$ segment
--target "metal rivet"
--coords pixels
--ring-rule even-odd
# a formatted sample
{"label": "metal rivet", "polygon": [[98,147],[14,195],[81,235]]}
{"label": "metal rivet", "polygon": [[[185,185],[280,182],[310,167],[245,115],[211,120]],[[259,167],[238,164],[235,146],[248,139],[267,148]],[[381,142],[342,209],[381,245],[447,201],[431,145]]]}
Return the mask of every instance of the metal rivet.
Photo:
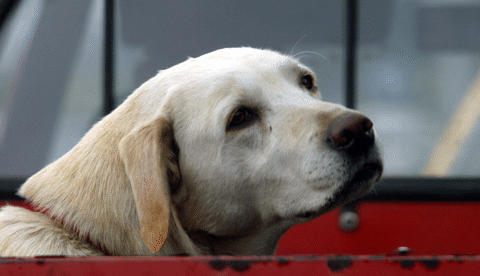
{"label": "metal rivet", "polygon": [[405,246],[401,246],[399,247],[394,251],[398,254],[403,256],[408,254],[408,253],[412,251],[411,249]]}
{"label": "metal rivet", "polygon": [[359,224],[359,218],[357,214],[355,212],[351,211],[343,211],[340,216],[340,225],[341,229],[347,232],[350,232],[356,230]]}

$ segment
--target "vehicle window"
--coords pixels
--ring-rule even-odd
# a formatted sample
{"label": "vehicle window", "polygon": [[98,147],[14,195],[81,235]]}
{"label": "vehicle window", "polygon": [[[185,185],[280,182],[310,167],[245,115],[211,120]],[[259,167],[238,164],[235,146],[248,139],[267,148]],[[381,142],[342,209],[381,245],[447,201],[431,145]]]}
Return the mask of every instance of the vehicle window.
{"label": "vehicle window", "polygon": [[[480,159],[480,127],[479,114],[480,100],[480,4],[474,1],[417,1],[400,0],[391,2],[388,21],[384,20],[374,1],[361,1],[360,20],[361,27],[358,63],[358,108],[372,119],[383,145],[385,160],[386,175],[393,177],[415,176],[462,177],[478,176]],[[371,43],[363,40],[371,36],[377,26],[384,24],[389,27],[384,39]]]}
{"label": "vehicle window", "polygon": [[3,26],[0,36],[0,135],[0,176],[19,178],[30,176],[71,149],[100,116],[102,72],[101,68],[102,28],[102,1],[47,1],[35,0],[20,2]]}
{"label": "vehicle window", "polygon": [[142,83],[156,74],[159,70],[168,68],[185,60],[190,56],[195,57],[220,48],[246,46],[271,49],[301,57],[301,61],[312,68],[319,77],[319,87],[325,99],[339,103],[344,102],[343,83],[343,58],[344,54],[343,9],[342,1],[314,1],[308,0],[294,1],[222,1],[218,0],[206,1],[187,0],[171,2],[143,2],[121,1],[117,7],[118,14],[116,43],[117,51],[117,88],[118,98],[122,99]]}
{"label": "vehicle window", "polygon": [[[356,108],[372,119],[383,149],[385,164],[384,179],[452,179],[477,179],[480,160],[480,123],[480,4],[476,1],[387,0],[383,1],[359,0],[359,8],[356,80]],[[33,0],[19,2],[0,28],[0,178],[24,178],[33,174],[71,149],[102,115],[105,7],[103,0],[79,1],[55,1]],[[345,32],[346,26],[344,1],[316,0],[285,1],[221,0],[206,1],[186,0],[182,1],[116,1],[114,17],[114,85],[115,105],[119,104],[139,86],[158,72],[185,60],[224,47],[248,46],[271,49],[297,56],[316,73],[323,100],[345,104]]]}

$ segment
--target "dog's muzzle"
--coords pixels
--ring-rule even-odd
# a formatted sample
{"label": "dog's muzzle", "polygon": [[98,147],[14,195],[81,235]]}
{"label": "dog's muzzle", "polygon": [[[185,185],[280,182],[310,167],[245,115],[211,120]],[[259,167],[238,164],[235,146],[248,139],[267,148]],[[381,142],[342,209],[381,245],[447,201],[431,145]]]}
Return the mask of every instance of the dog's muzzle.
{"label": "dog's muzzle", "polygon": [[342,154],[350,168],[350,177],[335,194],[331,200],[333,205],[341,202],[345,202],[363,195],[372,188],[375,183],[378,182],[383,171],[383,163],[378,149],[375,143],[375,134],[372,121],[362,114],[351,112],[339,117],[330,124],[327,135],[327,144],[333,149]]}
{"label": "dog's muzzle", "polygon": [[383,171],[383,163],[376,145],[375,144],[375,134],[372,121],[362,114],[350,112],[332,121],[328,128],[326,138],[326,144],[332,149],[341,154],[345,163],[348,167],[347,174],[347,179],[332,196],[328,201],[321,209],[308,211],[300,213],[295,217],[306,219],[310,219],[334,209],[367,193],[380,178]]}

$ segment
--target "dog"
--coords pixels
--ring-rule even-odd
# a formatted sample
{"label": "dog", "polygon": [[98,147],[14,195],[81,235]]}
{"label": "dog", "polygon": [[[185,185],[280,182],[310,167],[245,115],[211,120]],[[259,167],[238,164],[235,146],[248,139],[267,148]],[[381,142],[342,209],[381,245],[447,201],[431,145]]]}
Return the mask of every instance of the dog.
{"label": "dog", "polygon": [[313,72],[293,57],[273,51],[245,47],[221,49],[186,61],[162,71],[139,87],[116,109],[93,126],[73,149],[28,179],[17,192],[36,209],[32,210],[8,205],[0,209],[0,256],[36,256],[47,255],[80,256],[119,255],[128,256],[157,255],[274,255],[281,236],[293,225],[307,222],[367,193],[380,178],[384,166],[372,122],[362,114],[339,105],[322,101]]}

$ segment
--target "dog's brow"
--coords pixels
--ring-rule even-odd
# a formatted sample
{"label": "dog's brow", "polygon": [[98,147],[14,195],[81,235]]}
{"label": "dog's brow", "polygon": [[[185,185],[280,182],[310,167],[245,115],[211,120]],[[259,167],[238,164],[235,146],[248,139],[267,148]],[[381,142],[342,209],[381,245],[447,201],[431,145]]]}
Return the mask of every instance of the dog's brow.
{"label": "dog's brow", "polygon": [[310,75],[312,77],[314,85],[316,82],[316,76],[314,72],[310,69],[307,67],[300,64],[299,65],[296,70],[296,72],[297,76],[301,77],[306,75]]}

